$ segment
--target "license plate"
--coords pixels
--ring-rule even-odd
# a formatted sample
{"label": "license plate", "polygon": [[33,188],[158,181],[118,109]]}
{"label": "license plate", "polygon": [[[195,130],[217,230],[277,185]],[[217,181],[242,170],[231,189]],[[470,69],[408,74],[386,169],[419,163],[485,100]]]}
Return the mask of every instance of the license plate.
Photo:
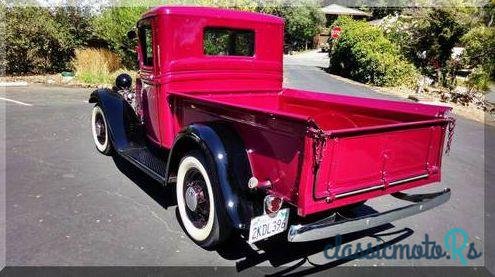
{"label": "license plate", "polygon": [[251,221],[248,243],[253,243],[264,239],[270,237],[274,235],[282,232],[287,229],[289,214],[289,208],[279,210],[276,214],[267,214],[253,218]]}

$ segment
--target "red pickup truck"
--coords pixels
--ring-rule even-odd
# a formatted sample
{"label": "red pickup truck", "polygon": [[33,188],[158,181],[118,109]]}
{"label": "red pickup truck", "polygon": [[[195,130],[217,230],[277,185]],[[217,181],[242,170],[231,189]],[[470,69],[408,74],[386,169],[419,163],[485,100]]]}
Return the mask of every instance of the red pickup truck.
{"label": "red pickup truck", "polygon": [[[283,88],[283,46],[284,22],[281,18],[263,14],[213,8],[164,6],[151,9],[137,22],[137,32],[131,31],[128,39],[138,39],[139,76],[133,89],[129,75],[118,76],[114,89],[100,89],[92,93],[89,102],[95,104],[92,114],[92,131],[96,147],[101,153],[119,155],[165,186],[175,186],[179,216],[185,231],[200,246],[210,248],[225,240],[235,230],[252,243],[286,231],[288,241],[294,242],[315,240],[374,227],[428,210],[445,202],[450,198],[450,189],[443,189],[436,193],[409,195],[400,191],[440,181],[442,156],[446,134],[454,124],[448,107],[354,97]],[[368,199],[390,194],[412,203],[390,211],[353,218],[338,218],[336,211],[361,204]]]}

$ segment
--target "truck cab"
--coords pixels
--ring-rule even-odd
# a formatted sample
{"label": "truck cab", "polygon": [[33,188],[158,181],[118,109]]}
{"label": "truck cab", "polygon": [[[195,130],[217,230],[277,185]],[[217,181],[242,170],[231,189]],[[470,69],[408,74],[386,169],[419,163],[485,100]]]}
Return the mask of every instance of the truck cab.
{"label": "truck cab", "polygon": [[[281,18],[264,14],[216,8],[163,6],[148,10],[137,23],[139,74],[133,89],[129,75],[118,76],[114,89],[101,89],[91,93],[90,102],[95,104],[92,114],[92,133],[97,150],[106,155],[119,155],[163,185],[175,187],[179,216],[186,232],[200,247],[211,248],[224,241],[235,230],[252,243],[285,233],[290,242],[315,240],[374,227],[428,210],[448,201],[451,190],[443,189],[436,193],[408,195],[404,190],[440,181],[442,156],[445,138],[453,134],[453,118],[449,116],[450,107],[363,98],[283,88],[283,44],[284,22]],[[353,218],[338,218],[336,211],[363,204],[367,199],[388,195],[413,203],[390,211]],[[318,216],[320,220],[308,223],[307,216]]]}
{"label": "truck cab", "polygon": [[139,43],[138,56],[140,71],[141,95],[143,102],[143,114],[148,138],[161,147],[171,148],[176,130],[170,105],[166,102],[172,92],[191,93],[216,92],[225,92],[234,93],[248,90],[253,92],[264,91],[280,91],[282,87],[282,76],[283,20],[273,16],[237,11],[206,8],[176,7],[158,7],[147,12],[137,24]]}

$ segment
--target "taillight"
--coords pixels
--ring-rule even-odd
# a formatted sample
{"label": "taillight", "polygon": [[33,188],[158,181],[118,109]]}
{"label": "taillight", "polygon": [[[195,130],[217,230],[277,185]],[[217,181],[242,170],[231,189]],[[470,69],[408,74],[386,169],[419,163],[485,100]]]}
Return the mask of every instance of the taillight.
{"label": "taillight", "polygon": [[282,198],[271,195],[267,195],[264,200],[264,205],[266,213],[275,213],[279,211],[282,206],[283,200]]}
{"label": "taillight", "polygon": [[251,189],[253,189],[257,187],[259,183],[258,179],[257,178],[253,176],[253,177],[250,178],[248,182],[248,187]]}

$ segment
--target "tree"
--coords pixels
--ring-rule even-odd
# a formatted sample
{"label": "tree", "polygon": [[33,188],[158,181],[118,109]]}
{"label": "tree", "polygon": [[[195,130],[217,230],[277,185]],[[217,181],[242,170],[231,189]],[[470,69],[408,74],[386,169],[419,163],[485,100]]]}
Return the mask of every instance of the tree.
{"label": "tree", "polygon": [[470,27],[475,25],[479,22],[473,15],[477,9],[463,6],[451,6],[453,7],[409,9],[405,15],[400,18],[395,27],[388,30],[387,35],[390,39],[398,44],[405,56],[415,64],[425,74],[433,78],[437,81],[442,81],[444,86],[447,82],[446,77],[450,70],[449,65],[454,64],[449,62],[451,58],[453,48],[460,43],[461,37],[468,31]]}
{"label": "tree", "polygon": [[73,47],[77,47],[84,46],[90,41],[94,39],[94,34],[91,25],[91,20],[92,16],[90,8],[87,6],[77,6],[73,5],[71,6],[61,6],[54,8],[53,15],[55,20],[60,26],[66,30],[70,37],[70,42]]}
{"label": "tree", "polygon": [[119,54],[125,67],[133,68],[137,68],[137,57],[135,52],[136,40],[129,40],[126,35],[127,35],[128,31],[132,30],[136,23],[147,9],[146,7],[112,7],[106,9],[98,16],[93,19],[92,23],[96,36],[104,40],[109,44],[109,48]]}
{"label": "tree", "polygon": [[371,1],[367,0],[356,0],[352,3],[361,10],[368,12],[371,14],[370,20],[380,19],[384,17],[389,15],[393,15],[401,13],[405,7],[412,5],[410,0],[373,0],[373,5],[369,5]]}
{"label": "tree", "polygon": [[325,23],[325,17],[320,8],[315,1],[302,1],[298,2],[298,5],[291,5],[291,2],[276,0],[267,1],[258,7],[257,11],[274,15],[284,18],[285,22],[285,43],[291,45],[295,50],[306,49],[313,46],[313,41],[315,37],[322,29]]}
{"label": "tree", "polygon": [[468,77],[467,85],[471,91],[488,91],[490,79],[495,81],[495,27],[490,27],[480,26],[472,29],[461,38],[461,41],[465,48],[463,55],[463,61],[466,67],[473,68],[473,70]]}
{"label": "tree", "polygon": [[35,73],[33,74],[59,72],[70,68],[69,63],[74,54],[74,49],[84,43],[87,32],[88,18],[79,13],[78,8],[59,8],[51,10],[46,8],[32,7],[5,7],[5,43],[6,73],[13,74]]}
{"label": "tree", "polygon": [[74,49],[84,45],[92,35],[89,24],[90,15],[86,8],[82,8],[74,6],[59,7],[51,9],[41,7],[27,6],[15,6],[5,7],[1,7],[5,13],[5,59],[4,64],[7,74],[44,73],[52,73],[70,69],[70,62],[74,54]]}
{"label": "tree", "polygon": [[307,49],[309,45],[311,48],[315,36],[318,35],[325,21],[325,20],[317,6],[309,5],[303,5],[301,6],[296,6],[288,9],[284,12],[283,16],[286,20],[285,32],[286,40],[294,44],[297,49]]}
{"label": "tree", "polygon": [[491,27],[495,24],[495,0],[490,0],[485,6],[481,7],[480,11],[480,15],[484,22],[486,26]]}
{"label": "tree", "polygon": [[490,27],[480,26],[472,29],[461,38],[461,41],[465,47],[465,51],[463,57],[465,62],[468,66],[473,68],[477,66],[481,66],[492,78],[495,78],[495,27]]}

